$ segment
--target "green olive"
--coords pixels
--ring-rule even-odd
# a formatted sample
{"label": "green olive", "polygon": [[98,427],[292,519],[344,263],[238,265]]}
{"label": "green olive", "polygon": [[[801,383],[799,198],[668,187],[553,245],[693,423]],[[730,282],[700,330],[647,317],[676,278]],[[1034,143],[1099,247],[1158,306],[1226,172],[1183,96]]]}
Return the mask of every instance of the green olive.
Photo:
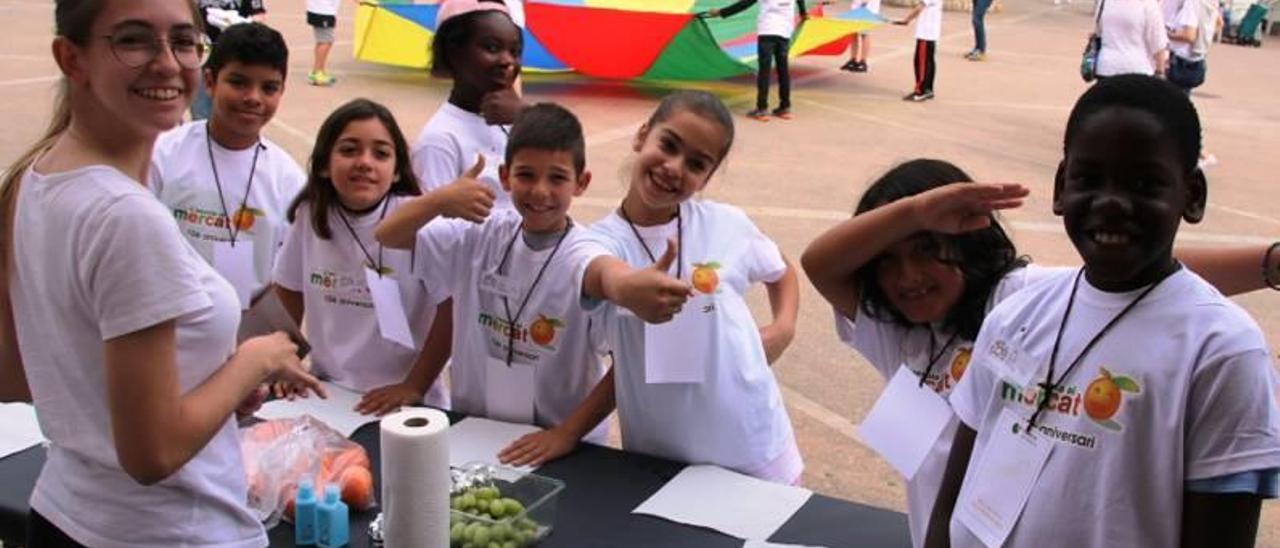
{"label": "green olive", "polygon": [[481,546],[486,546],[489,542],[491,538],[491,531],[486,527],[482,526],[476,530],[472,541]]}
{"label": "green olive", "polygon": [[505,506],[505,514],[509,516],[517,516],[525,510],[524,506],[517,500],[510,498],[505,498],[500,500]]}

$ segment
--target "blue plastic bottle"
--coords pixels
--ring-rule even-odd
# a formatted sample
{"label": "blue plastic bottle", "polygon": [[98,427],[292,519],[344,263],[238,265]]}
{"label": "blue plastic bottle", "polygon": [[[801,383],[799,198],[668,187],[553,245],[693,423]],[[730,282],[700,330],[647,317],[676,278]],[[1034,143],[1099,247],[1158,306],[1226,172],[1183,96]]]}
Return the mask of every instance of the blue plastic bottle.
{"label": "blue plastic bottle", "polygon": [[348,506],[340,500],[340,493],[338,485],[326,485],[323,501],[318,504],[316,511],[316,544],[322,548],[337,548],[347,545],[349,541]]}
{"label": "blue plastic bottle", "polygon": [[315,545],[317,541],[316,529],[317,509],[317,503],[311,479],[302,479],[299,483],[295,501],[294,523],[295,527],[295,543],[300,546]]}

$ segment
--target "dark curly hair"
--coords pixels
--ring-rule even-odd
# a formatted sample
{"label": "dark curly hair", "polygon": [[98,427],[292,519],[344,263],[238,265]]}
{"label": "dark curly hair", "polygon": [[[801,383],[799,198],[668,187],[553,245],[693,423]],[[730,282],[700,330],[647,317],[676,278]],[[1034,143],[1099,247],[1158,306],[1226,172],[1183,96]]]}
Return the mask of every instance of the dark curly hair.
{"label": "dark curly hair", "polygon": [[1063,145],[1065,154],[1082,124],[1093,115],[1110,108],[1119,107],[1136,109],[1148,113],[1158,120],[1178,148],[1183,168],[1190,172],[1196,168],[1202,144],[1201,124],[1196,110],[1186,94],[1174,85],[1162,79],[1140,74],[1128,74],[1106,78],[1087,90],[1076,103],[1067,122]]}
{"label": "dark curly hair", "polygon": [[[1029,260],[1018,255],[1014,245],[993,215],[991,225],[984,229],[958,234],[927,233],[935,245],[938,260],[957,267],[963,275],[964,287],[961,296],[942,321],[942,327],[970,340],[975,340],[985,317],[990,296],[1001,279],[1010,271],[1028,264]],[[953,183],[972,182],[972,178],[959,168],[949,162],[931,159],[915,159],[892,168],[869,187],[858,203],[855,216],[895,201]],[[859,287],[860,311],[871,318],[908,327],[916,326],[891,304],[878,282],[877,273],[881,259],[876,258],[855,271],[855,282]]]}

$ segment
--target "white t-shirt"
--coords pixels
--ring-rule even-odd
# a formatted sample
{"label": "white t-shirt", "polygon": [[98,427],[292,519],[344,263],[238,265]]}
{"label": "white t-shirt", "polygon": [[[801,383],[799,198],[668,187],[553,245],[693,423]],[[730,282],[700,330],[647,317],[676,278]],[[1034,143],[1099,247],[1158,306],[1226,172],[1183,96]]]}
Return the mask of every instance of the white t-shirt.
{"label": "white t-shirt", "polygon": [[502,126],[488,125],[479,114],[468,112],[446,101],[440,107],[424,127],[412,147],[411,158],[414,171],[424,191],[431,191],[448,184],[475,165],[478,155],[484,155],[485,167],[479,179],[493,190],[496,197],[494,210],[512,209],[510,196],[502,187],[499,178],[499,168],[503,161],[508,138]]}
{"label": "white t-shirt", "polygon": [[[486,415],[486,367],[488,358],[507,360],[509,337],[513,340],[512,362],[534,366],[534,418],[537,425],[547,428],[563,423],[599,382],[607,370],[600,359],[606,351],[600,320],[580,307],[580,291],[571,281],[596,252],[582,242],[587,230],[574,225],[559,245],[536,250],[528,246],[525,237],[519,235],[522,218],[513,210],[494,212],[484,223],[476,224],[462,220],[438,219],[427,224],[418,234],[415,273],[426,277],[430,286],[447,287],[454,297],[454,323],[451,379],[453,409],[472,415]],[[509,246],[511,250],[501,271],[516,296],[505,299],[481,284],[481,278],[497,270]],[[588,441],[604,443],[609,426],[603,422],[587,436]],[[536,286],[534,282],[545,264],[546,268]],[[521,300],[529,299],[520,313]]]}
{"label": "white t-shirt", "polygon": [[[229,242],[234,227],[237,241],[249,240],[253,242],[255,282],[248,292],[255,297],[269,286],[275,256],[288,227],[286,216],[287,208],[306,182],[306,176],[296,162],[284,149],[263,137],[260,149],[229,150],[208,139],[207,120],[187,123],[163,134],[157,139],[152,158],[148,186],[160,201],[170,208],[182,232],[208,263],[214,263],[214,242]],[[228,213],[234,218],[248,218],[235,215],[242,205],[251,211],[253,222],[248,226],[232,227],[228,220]],[[217,166],[217,179],[210,160],[210,143]],[[222,196],[220,200],[217,180],[221,180]],[[251,171],[254,181],[248,183]],[[245,201],[246,187],[250,194]]]}
{"label": "white t-shirt", "polygon": [[644,241],[638,240],[631,226],[615,212],[592,225],[593,241],[633,267],[647,267],[653,263],[645,246],[657,257],[665,251],[668,236],[681,240],[682,278],[689,279],[695,264],[719,263],[716,317],[707,363],[707,380],[699,384],[647,384],[645,370],[645,321],[607,302],[602,309],[608,342],[614,351],[616,397],[624,449],[695,464],[713,464],[774,482],[795,483],[804,468],[776,379],[767,362],[755,322],[743,296],[750,284],[778,281],[788,269],[776,245],[761,233],[740,209],[709,201],[693,200],[680,205],[681,221],[658,226],[636,227]]}
{"label": "white t-shirt", "polygon": [[[858,351],[886,381],[892,378],[904,364],[919,376],[930,370],[926,383],[946,399],[963,374],[970,360],[974,342],[923,328],[910,329],[894,323],[873,318],[860,311],[856,322],[835,311],[836,329],[841,341]],[[913,478],[907,482],[908,518],[914,546],[922,546],[927,532],[928,521],[942,481],[958,423],[953,418]],[[1030,265],[1007,273],[996,286],[987,304],[988,311],[1009,296],[1025,287],[1056,274],[1075,269],[1049,268]],[[938,359],[929,369],[930,349]],[[930,336],[934,339],[931,349]]]}
{"label": "white t-shirt", "polygon": [[757,35],[762,36],[778,36],[789,39],[792,37],[796,26],[797,10],[796,0],[760,0],[757,15]]}
{"label": "white t-shirt", "polygon": [[941,0],[920,0],[920,3],[924,6],[917,18],[915,32],[915,37],[919,40],[936,41],[940,40],[943,15]]}
{"label": "white t-shirt", "polygon": [[[322,240],[315,232],[312,222],[311,203],[303,203],[298,209],[275,265],[275,277],[280,287],[303,294],[307,337],[312,346],[311,361],[316,372],[339,385],[360,392],[402,382],[417,360],[434,319],[437,305],[449,296],[443,291],[432,291],[420,280],[411,274],[411,251],[382,248],[372,235],[384,211],[380,207],[362,216],[348,216],[349,231],[338,208],[331,209],[328,219],[331,240]],[[384,275],[394,277],[398,282],[402,304],[416,348],[410,349],[382,336],[364,270],[368,261],[364,249],[389,270]],[[448,398],[442,382],[438,381],[431,386],[424,401],[429,405],[448,408]],[[392,211],[406,200],[402,196],[390,196],[386,211]],[[352,230],[360,239],[353,239]]]}
{"label": "white t-shirt", "polygon": [[1098,58],[1097,75],[1108,76],[1132,73],[1151,75],[1155,73],[1155,55],[1167,47],[1168,41],[1160,7],[1155,0],[1107,0],[1103,7],[1099,25],[1102,43]]}
{"label": "white t-shirt", "polygon": [[339,0],[306,0],[306,11],[314,14],[336,16],[339,8]]}
{"label": "white t-shirt", "polygon": [[114,446],[105,377],[104,342],[171,320],[175,322],[176,364],[180,390],[187,393],[219,369],[234,351],[240,309],[233,288],[212,270],[180,235],[171,215],[142,185],[111,167],[95,166],[44,176],[29,170],[21,183],[14,226],[15,269],[10,284],[18,341],[42,431],[52,443],[31,499],[31,506],[76,541],[94,547],[166,547],[177,546],[266,547],[266,533],[246,506],[247,488],[234,421],[230,415],[205,446],[177,471],[153,486],[140,485],[122,469]]}
{"label": "white t-shirt", "polygon": [[[1055,444],[1006,546],[1040,546],[1048,539],[1061,546],[1179,546],[1184,481],[1280,467],[1280,412],[1274,398],[1275,377],[1264,338],[1252,318],[1198,276],[1184,268],[1169,277],[1102,337],[1050,398],[1035,427],[1044,441]],[[1028,419],[1033,412],[1076,274],[1064,272],[1010,297],[988,316],[976,343],[971,367],[949,399],[959,418],[978,432],[965,484],[980,465],[1001,411],[1007,408]],[[1141,292],[1107,293],[1093,288],[1082,275],[1073,309],[1063,335],[1054,376],[1057,381],[1088,342]],[[1121,400],[1090,405],[1090,386],[1109,375]],[[955,518],[951,521],[952,546],[981,546],[980,542]],[[1022,371],[1037,368],[1025,390],[998,371]],[[995,355],[1018,356],[1006,363]]]}
{"label": "white t-shirt", "polygon": [[1176,30],[1189,27],[1197,28],[1197,38],[1192,42],[1173,40],[1168,41],[1170,53],[1191,61],[1199,61],[1205,58],[1213,35],[1216,18],[1216,3],[1209,0],[1183,0],[1179,2],[1169,2],[1174,4],[1177,10],[1172,18],[1166,17],[1166,24],[1169,30]]}
{"label": "white t-shirt", "polygon": [[854,0],[852,7],[853,8],[863,7],[875,14],[880,14],[881,8],[881,0]]}

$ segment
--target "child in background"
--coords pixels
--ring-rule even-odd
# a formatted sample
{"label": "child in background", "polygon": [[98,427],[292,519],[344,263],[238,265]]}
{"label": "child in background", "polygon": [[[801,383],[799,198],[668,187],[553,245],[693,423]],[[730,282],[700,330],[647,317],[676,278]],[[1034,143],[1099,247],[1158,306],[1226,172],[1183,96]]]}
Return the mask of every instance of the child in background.
{"label": "child in background", "polygon": [[804,21],[808,17],[804,0],[739,0],[723,8],[713,8],[706,13],[710,16],[730,17],[747,9],[759,1],[760,5],[757,17],[758,68],[757,73],[757,99],[755,109],[747,113],[747,117],[764,122],[769,119],[768,98],[772,64],[777,66],[778,78],[779,106],[771,112],[773,116],[783,119],[791,119],[790,80],[788,57],[791,39],[796,27],[795,19],[797,15]]}
{"label": "child in background", "polygon": [[[391,113],[380,104],[359,98],[336,109],[321,126],[311,158],[308,184],[288,210],[289,230],[275,266],[276,292],[296,322],[305,320],[314,373],[350,390],[366,393],[355,409],[361,413],[382,415],[404,405],[424,404],[448,408],[447,392],[426,371],[431,356],[448,356],[451,326],[447,293],[429,288],[411,274],[413,266],[410,251],[385,249],[373,239],[374,228],[379,221],[421,192],[409,164],[407,142]],[[372,271],[372,279],[393,279],[399,301],[381,312],[375,307],[386,306],[373,296],[366,270]],[[387,338],[380,327],[379,313],[405,317],[412,340],[398,341]]]}
{"label": "child in background", "polygon": [[942,15],[942,0],[921,0],[902,20],[893,21],[897,25],[906,25],[918,19],[915,30],[916,46],[913,62],[915,84],[912,92],[902,98],[907,101],[922,102],[934,99],[934,83],[936,72],[935,58],[937,42],[941,38]]}
{"label": "child in background", "polygon": [[[852,34],[852,41],[850,45],[850,58],[845,64],[841,66],[841,70],[853,72],[867,72],[868,68],[867,61],[870,45],[870,33],[860,32]],[[852,9],[864,8],[876,15],[880,16],[880,0],[856,0],[851,4]]]}
{"label": "child in background", "polygon": [[222,33],[203,67],[203,79],[214,101],[210,119],[188,123],[161,135],[153,151],[148,185],[157,198],[170,209],[183,233],[197,251],[236,288],[244,309],[270,286],[272,266],[288,225],[285,211],[307,179],[289,153],[262,135],[262,129],[272,119],[283,97],[288,66],[288,49],[280,33],[260,23],[235,24]]}
{"label": "child in background", "polygon": [[[603,444],[608,430],[602,422],[614,408],[613,374],[603,367],[602,323],[581,307],[578,287],[566,282],[579,277],[584,265],[609,260],[590,253],[584,242],[587,233],[566,215],[574,197],[583,194],[591,180],[586,168],[584,138],[579,120],[563,107],[543,103],[524,109],[513,128],[500,172],[505,190],[511,193],[515,210],[495,211],[480,225],[460,219],[438,219],[469,208],[483,184],[474,180],[479,168],[463,179],[410,202],[379,225],[379,240],[402,249],[417,244],[415,272],[428,278],[428,285],[447,288],[454,296],[454,323],[462,328],[454,330],[451,382],[454,410],[511,422],[537,424],[547,430],[522,437],[500,453],[500,461],[516,465],[539,464],[566,454],[582,439]],[[665,276],[647,276],[659,286],[683,293],[686,286]]]}
{"label": "child in background", "polygon": [[[791,265],[740,209],[692,197],[705,187],[730,150],[735,132],[731,115],[717,97],[702,91],[680,91],[669,94],[635,136],[629,191],[617,210],[591,226],[594,241],[635,268],[675,255],[675,276],[693,286],[698,293],[681,316],[681,301],[670,308],[685,336],[705,337],[703,345],[683,346],[685,360],[678,366],[647,359],[646,353],[669,351],[681,333],[661,332],[612,305],[602,311],[608,343],[614,353],[616,394],[624,449],[691,463],[713,464],[774,482],[793,484],[799,482],[803,464],[777,382],[768,365],[778,358],[793,338],[798,305],[798,280]],[[764,282],[775,321],[758,328],[742,296],[752,284]],[[601,297],[607,287],[594,263],[583,276],[583,293],[589,297]]]}
{"label": "child in background", "polygon": [[339,0],[306,0],[306,22],[312,29],[315,42],[312,68],[308,75],[308,81],[311,85],[320,86],[333,86],[337,80],[326,71],[328,57],[335,41],[335,31],[339,4]]}
{"label": "child in background", "polygon": [[[1172,257],[1171,249],[1181,221],[1200,222],[1206,204],[1207,182],[1196,165],[1201,136],[1198,116],[1185,94],[1167,82],[1143,75],[1123,75],[1101,81],[1080,97],[1069,118],[1064,141],[1065,156],[1056,177],[1053,206],[1085,264],[1081,270],[1054,275],[1010,297],[989,315],[976,342],[970,370],[950,398],[961,422],[933,520],[955,512],[949,528],[952,546],[1037,546],[1047,538],[1071,546],[1253,546],[1262,498],[1275,498],[1280,456],[1280,417],[1274,397],[1275,376],[1264,337],[1249,315]],[[1014,474],[993,473],[997,469],[1026,471]]]}
{"label": "child in background", "polygon": [[424,190],[430,191],[448,184],[463,175],[482,156],[486,166],[479,179],[486,184],[490,199],[477,205],[477,211],[465,213],[464,217],[476,223],[483,220],[491,208],[511,209],[510,197],[500,183],[497,171],[506,148],[508,130],[504,126],[490,125],[482,111],[515,95],[513,85],[519,73],[523,44],[521,32],[509,16],[506,6],[499,0],[447,0],[441,4],[437,20],[437,30],[432,43],[432,76],[452,79],[453,85],[448,99],[425,125],[413,145],[412,156],[414,169]]}

